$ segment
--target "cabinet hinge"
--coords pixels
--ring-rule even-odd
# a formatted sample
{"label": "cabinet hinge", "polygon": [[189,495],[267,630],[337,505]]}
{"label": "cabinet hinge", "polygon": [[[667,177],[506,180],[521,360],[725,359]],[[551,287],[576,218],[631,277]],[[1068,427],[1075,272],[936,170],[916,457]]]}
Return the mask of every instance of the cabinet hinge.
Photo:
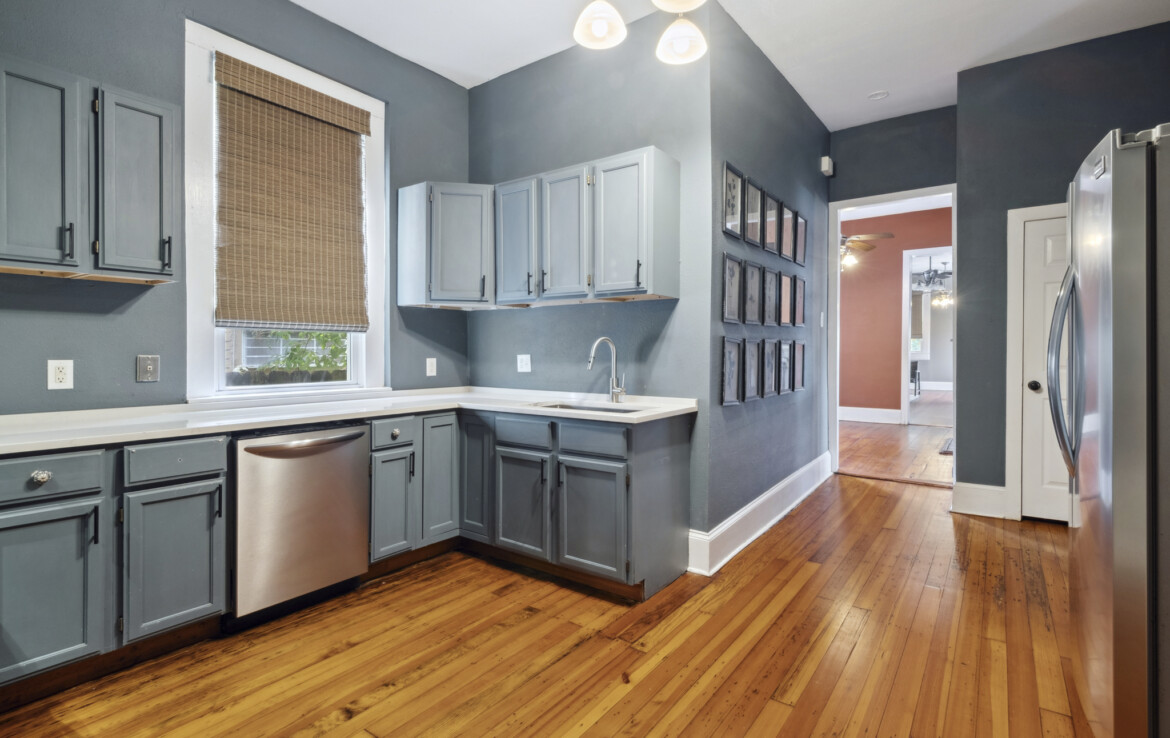
{"label": "cabinet hinge", "polygon": [[124,632],[124,617],[119,617],[117,621],[117,629],[119,633]]}
{"label": "cabinet hinge", "polygon": [[628,559],[625,563],[625,571],[627,575],[631,572],[630,571],[631,565],[629,560]]}
{"label": "cabinet hinge", "polygon": [[119,508],[118,515],[118,523],[122,525],[125,521],[125,508]]}
{"label": "cabinet hinge", "polygon": [[92,102],[92,108],[94,113],[100,113],[100,100],[95,98]]}
{"label": "cabinet hinge", "polygon": [[592,286],[592,274],[587,274],[587,286]]}
{"label": "cabinet hinge", "polygon": [[428,201],[433,202],[434,199],[433,194],[433,190],[432,190],[428,192]]}
{"label": "cabinet hinge", "polygon": [[368,469],[369,473],[369,475],[372,479],[373,465],[374,467],[373,458],[373,457],[371,457]]}
{"label": "cabinet hinge", "polygon": [[94,254],[98,254],[100,251],[100,240],[94,240],[92,244],[92,250]]}
{"label": "cabinet hinge", "polygon": [[629,474],[626,474],[625,479],[625,481],[627,489],[629,489],[631,482],[631,478]]}
{"label": "cabinet hinge", "polygon": [[593,175],[587,175],[586,180],[586,182],[587,186],[591,186],[595,183],[595,179]]}

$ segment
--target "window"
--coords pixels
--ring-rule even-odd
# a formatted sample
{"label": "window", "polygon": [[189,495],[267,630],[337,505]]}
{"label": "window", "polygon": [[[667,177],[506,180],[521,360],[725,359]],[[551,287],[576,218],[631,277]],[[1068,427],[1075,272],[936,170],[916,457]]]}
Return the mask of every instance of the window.
{"label": "window", "polygon": [[275,393],[351,392],[384,387],[385,239],[384,103],[192,22],[187,23],[185,168],[188,203],[186,221],[188,308],[188,399],[195,400]]}

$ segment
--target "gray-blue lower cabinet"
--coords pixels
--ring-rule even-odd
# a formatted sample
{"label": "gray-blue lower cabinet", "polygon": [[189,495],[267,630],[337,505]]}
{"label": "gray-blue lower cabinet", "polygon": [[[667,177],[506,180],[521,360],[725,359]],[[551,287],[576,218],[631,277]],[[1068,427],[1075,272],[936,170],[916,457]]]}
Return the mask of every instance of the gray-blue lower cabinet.
{"label": "gray-blue lower cabinet", "polygon": [[19,509],[0,513],[0,684],[104,650],[106,643],[107,611],[111,606],[106,585],[109,540],[107,524],[102,522],[110,509],[104,498],[90,498],[72,502]]}
{"label": "gray-blue lower cabinet", "polygon": [[416,483],[416,451],[412,443],[394,449],[372,453],[372,478],[370,558],[371,562],[396,554],[411,550],[417,543],[417,537],[410,522],[417,517],[411,514],[417,498]]}
{"label": "gray-blue lower cabinet", "polygon": [[561,455],[557,462],[558,476],[555,508],[556,520],[556,563],[619,581],[626,581],[628,570],[627,547],[627,495],[629,487],[628,467],[625,463]]}
{"label": "gray-blue lower cabinet", "polygon": [[226,535],[224,478],[125,493],[123,497],[123,638],[127,642],[155,634],[170,628],[223,612],[226,601]]}
{"label": "gray-blue lower cabinet", "polygon": [[549,452],[523,450],[496,446],[496,479],[495,542],[499,547],[546,560],[552,561],[552,530],[550,513],[553,454]]}
{"label": "gray-blue lower cabinet", "polygon": [[459,428],[456,413],[450,413],[423,418],[423,469],[421,513],[421,541],[424,545],[456,536],[459,530]]}
{"label": "gray-blue lower cabinet", "polygon": [[493,543],[493,538],[494,464],[494,434],[490,415],[466,414],[459,415],[460,428],[461,488],[459,535],[485,543]]}

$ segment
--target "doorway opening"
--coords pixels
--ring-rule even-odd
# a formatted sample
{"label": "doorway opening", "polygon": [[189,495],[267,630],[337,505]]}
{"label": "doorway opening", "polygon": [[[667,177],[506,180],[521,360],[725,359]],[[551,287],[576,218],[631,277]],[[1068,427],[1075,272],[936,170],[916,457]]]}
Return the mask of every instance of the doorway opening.
{"label": "doorway opening", "polygon": [[835,470],[842,474],[888,480],[951,487],[954,481],[954,370],[955,248],[954,185],[831,204],[830,233],[838,234],[841,268],[830,273],[829,297],[830,321],[830,446]]}

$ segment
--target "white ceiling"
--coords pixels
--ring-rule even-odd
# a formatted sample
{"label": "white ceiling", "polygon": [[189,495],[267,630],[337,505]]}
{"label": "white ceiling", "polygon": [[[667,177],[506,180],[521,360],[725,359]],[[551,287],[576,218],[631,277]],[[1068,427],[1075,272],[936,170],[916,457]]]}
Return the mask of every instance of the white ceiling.
{"label": "white ceiling", "polygon": [[[1169,20],[1170,1],[1153,0],[718,0],[785,76],[831,131],[900,115],[955,104],[958,70]],[[292,0],[299,5],[383,47],[469,88],[573,46],[572,25],[588,0]],[[628,23],[656,11],[649,0],[611,0]],[[889,90],[889,97],[873,103],[866,96],[877,90]]]}

